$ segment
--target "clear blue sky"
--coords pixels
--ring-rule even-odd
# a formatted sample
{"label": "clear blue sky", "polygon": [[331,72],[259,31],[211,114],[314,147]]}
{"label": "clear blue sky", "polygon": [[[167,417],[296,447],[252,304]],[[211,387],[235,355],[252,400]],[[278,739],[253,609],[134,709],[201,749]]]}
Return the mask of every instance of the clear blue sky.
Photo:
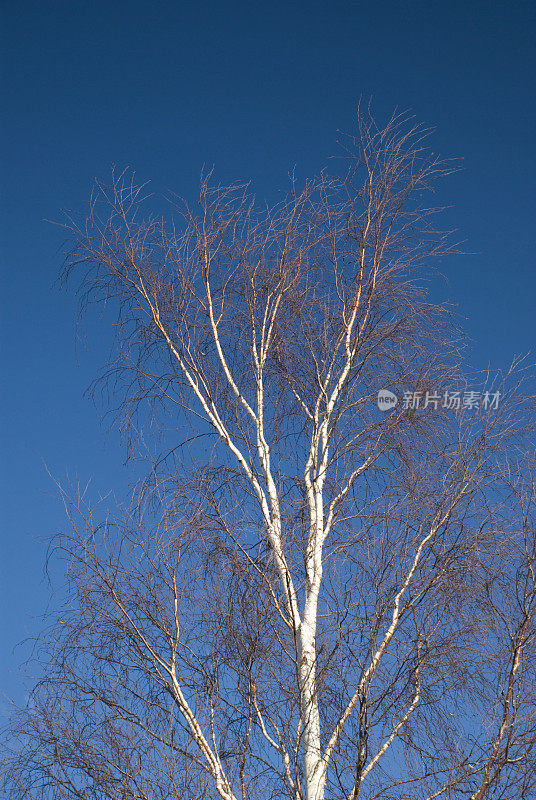
{"label": "clear blue sky", "polygon": [[471,255],[447,259],[441,266],[448,279],[444,297],[457,301],[473,343],[476,364],[501,368],[516,354],[535,349],[536,273],[534,260],[535,124],[535,3],[502,0],[295,2],[137,2],[107,1],[2,2],[2,319],[2,459],[0,684],[4,693],[22,699],[13,647],[36,628],[49,594],[43,571],[46,540],[64,524],[64,515],[44,465],[61,481],[68,472],[86,482],[91,477],[96,491],[121,490],[128,479],[115,436],[107,437],[97,410],[82,394],[106,359],[110,337],[94,320],[88,326],[86,343],[75,343],[75,297],[52,287],[61,266],[62,232],[42,220],[59,218],[61,208],[83,209],[93,176],[107,177],[111,163],[131,166],[158,191],[169,188],[192,198],[203,165],[215,165],[219,180],[252,178],[259,196],[271,196],[296,164],[298,176],[319,170],[335,150],[336,129],[351,130],[358,97],[370,98],[380,119],[397,107],[412,109],[418,119],[437,128],[432,145],[443,155],[464,157],[465,171],[447,180],[440,199],[452,205],[446,224],[459,228]]}

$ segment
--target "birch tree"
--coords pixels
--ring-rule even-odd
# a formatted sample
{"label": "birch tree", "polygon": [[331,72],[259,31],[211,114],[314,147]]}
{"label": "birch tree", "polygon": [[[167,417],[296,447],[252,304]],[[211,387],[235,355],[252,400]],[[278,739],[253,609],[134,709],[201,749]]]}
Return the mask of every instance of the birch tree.
{"label": "birch tree", "polygon": [[[115,174],[111,186],[97,185],[86,221],[68,220],[74,240],[67,271],[82,276],[83,299],[117,309],[117,356],[106,376],[119,402],[118,421],[135,455],[154,437],[161,448],[128,505],[91,505],[85,492],[61,489],[71,525],[56,541],[68,574],[65,602],[35,647],[41,675],[27,708],[14,715],[4,775],[12,797],[140,800],[187,798],[327,800],[535,798],[535,530],[530,408],[522,397],[514,367],[493,384],[490,376],[464,376],[463,338],[446,309],[430,301],[423,270],[448,251],[450,240],[434,226],[439,209],[426,206],[427,193],[453,166],[428,151],[423,130],[396,116],[383,129],[361,116],[357,136],[348,141],[346,172],[292,183],[280,203],[262,207],[243,184],[224,188],[206,176],[195,208],[173,199],[169,220],[149,216],[147,190],[128,173]],[[384,389],[400,398],[387,413],[378,408],[377,396]]]}

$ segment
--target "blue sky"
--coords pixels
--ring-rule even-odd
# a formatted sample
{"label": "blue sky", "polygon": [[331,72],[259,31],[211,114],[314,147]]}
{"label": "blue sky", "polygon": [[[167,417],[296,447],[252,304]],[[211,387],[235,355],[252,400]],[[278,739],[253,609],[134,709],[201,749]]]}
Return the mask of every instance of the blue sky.
{"label": "blue sky", "polygon": [[415,2],[272,2],[268,4],[225,2],[30,2],[2,3],[2,154],[1,178],[2,340],[2,459],[0,683],[4,694],[21,701],[23,693],[16,671],[22,651],[12,653],[16,644],[36,630],[50,594],[43,572],[47,541],[66,523],[50,474],[63,481],[68,473],[101,493],[124,488],[129,479],[122,451],[84,391],[105,362],[110,346],[109,330],[95,317],[76,329],[76,298],[54,286],[61,266],[62,232],[44,219],[60,220],[62,207],[82,211],[94,176],[107,177],[111,163],[134,168],[142,179],[152,179],[155,191],[170,189],[193,198],[203,165],[214,165],[219,180],[251,179],[258,196],[271,198],[295,166],[298,176],[318,171],[336,151],[337,130],[351,131],[359,97],[370,98],[381,121],[396,107],[412,110],[419,121],[437,128],[431,144],[441,155],[464,158],[464,171],[446,180],[439,199],[450,205],[445,225],[458,228],[469,255],[452,257],[438,265],[446,278],[441,290],[445,299],[458,303],[478,366],[505,367],[514,355],[535,350],[536,273],[533,247],[535,171],[535,5],[529,2],[419,0]]}

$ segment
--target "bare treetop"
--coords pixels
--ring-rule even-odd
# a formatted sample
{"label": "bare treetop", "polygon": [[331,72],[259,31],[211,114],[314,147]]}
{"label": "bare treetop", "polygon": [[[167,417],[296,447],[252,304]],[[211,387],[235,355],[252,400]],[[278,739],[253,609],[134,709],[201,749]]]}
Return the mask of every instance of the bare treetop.
{"label": "bare treetop", "polygon": [[[343,176],[323,174],[300,185],[294,179],[280,204],[260,208],[246,186],[213,186],[211,173],[203,180],[197,207],[175,202],[170,221],[147,217],[145,189],[128,173],[114,174],[112,186],[97,185],[85,223],[68,222],[75,241],[67,272],[83,273],[84,298],[118,308],[118,356],[109,373],[121,400],[125,427],[135,444],[163,429],[168,455],[156,459],[132,506],[102,519],[83,497],[63,492],[73,528],[58,543],[67,560],[71,599],[39,654],[46,671],[21,722],[24,754],[15,746],[6,774],[11,791],[25,798],[276,798],[322,800],[534,797],[534,491],[529,435],[533,425],[512,369],[493,388],[495,402],[479,405],[462,368],[461,338],[446,310],[430,302],[422,272],[450,248],[450,238],[435,228],[436,210],[424,202],[435,181],[455,168],[426,149],[426,131],[397,115],[382,129],[362,115]],[[397,402],[387,414],[376,403],[380,391],[423,398],[423,402]]]}

